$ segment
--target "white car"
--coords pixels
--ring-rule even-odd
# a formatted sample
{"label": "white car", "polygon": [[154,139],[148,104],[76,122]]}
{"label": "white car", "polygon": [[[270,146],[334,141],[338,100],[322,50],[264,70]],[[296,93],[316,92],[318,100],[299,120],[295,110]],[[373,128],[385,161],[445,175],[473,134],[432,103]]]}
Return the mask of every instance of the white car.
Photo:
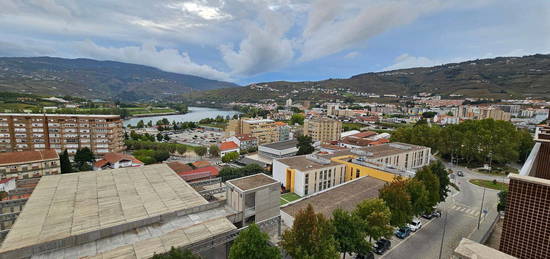
{"label": "white car", "polygon": [[407,225],[413,232],[415,232],[422,227],[422,224],[420,220],[416,219],[413,219],[415,220],[411,220],[413,221]]}

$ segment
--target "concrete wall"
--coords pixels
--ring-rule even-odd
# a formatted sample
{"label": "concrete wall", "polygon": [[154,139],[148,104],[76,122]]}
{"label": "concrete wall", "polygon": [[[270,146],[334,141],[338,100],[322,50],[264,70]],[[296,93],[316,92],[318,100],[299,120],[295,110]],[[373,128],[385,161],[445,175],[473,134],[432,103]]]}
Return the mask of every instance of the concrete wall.
{"label": "concrete wall", "polygon": [[288,167],[287,165],[282,163],[277,160],[273,160],[273,178],[279,181],[280,182],[285,186],[286,186],[286,170]]}
{"label": "concrete wall", "polygon": [[280,215],[280,198],[279,183],[275,183],[271,185],[266,186],[256,191],[256,200],[255,215],[256,213],[255,221],[257,222],[265,220]]}

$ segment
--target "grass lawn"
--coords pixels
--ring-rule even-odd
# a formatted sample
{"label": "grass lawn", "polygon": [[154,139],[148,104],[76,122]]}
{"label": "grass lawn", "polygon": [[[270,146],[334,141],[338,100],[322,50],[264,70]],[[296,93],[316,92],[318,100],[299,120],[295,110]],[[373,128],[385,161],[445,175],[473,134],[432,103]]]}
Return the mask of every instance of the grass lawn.
{"label": "grass lawn", "polygon": [[130,115],[137,115],[148,114],[165,113],[169,113],[176,112],[175,110],[168,108],[153,108],[149,109],[145,108],[126,108],[128,111]]}
{"label": "grass lawn", "polygon": [[360,130],[362,128],[368,126],[358,123],[352,123],[344,122],[343,124],[342,122],[342,127],[347,129],[350,130]]}
{"label": "grass lawn", "polygon": [[496,190],[500,190],[500,191],[509,189],[508,188],[508,184],[502,183],[504,182],[498,182],[497,180],[496,184],[491,180],[476,179],[472,179],[471,178],[470,183],[483,187]]}
{"label": "grass lawn", "polygon": [[290,202],[294,201],[301,198],[302,197],[294,193],[290,192],[288,193],[284,193],[286,194],[281,195],[280,204],[283,205]]}
{"label": "grass lawn", "polygon": [[203,126],[212,127],[216,128],[225,129],[225,128],[227,124],[228,123],[212,123],[208,124],[199,124],[199,126]]}

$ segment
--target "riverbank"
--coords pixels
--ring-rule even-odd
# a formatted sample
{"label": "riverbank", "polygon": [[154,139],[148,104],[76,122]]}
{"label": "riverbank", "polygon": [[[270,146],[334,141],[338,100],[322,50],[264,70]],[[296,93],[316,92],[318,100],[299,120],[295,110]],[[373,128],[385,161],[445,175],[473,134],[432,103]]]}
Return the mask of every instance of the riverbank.
{"label": "riverbank", "polygon": [[165,113],[151,113],[135,114],[127,118],[127,119],[138,118],[148,117],[155,116],[162,116],[171,115],[184,114],[186,113],[172,112],[167,112]]}
{"label": "riverbank", "polygon": [[144,116],[136,116],[129,119],[124,120],[124,126],[133,125],[135,126],[141,119],[146,125],[150,120],[153,124],[164,118],[168,119],[171,123],[172,121],[181,122],[197,122],[202,119],[209,118],[215,118],[219,116],[226,118],[227,116],[232,117],[237,114],[240,114],[240,112],[231,110],[227,110],[211,108],[199,107],[188,107],[188,112],[184,114],[166,114],[156,115],[148,114]]}

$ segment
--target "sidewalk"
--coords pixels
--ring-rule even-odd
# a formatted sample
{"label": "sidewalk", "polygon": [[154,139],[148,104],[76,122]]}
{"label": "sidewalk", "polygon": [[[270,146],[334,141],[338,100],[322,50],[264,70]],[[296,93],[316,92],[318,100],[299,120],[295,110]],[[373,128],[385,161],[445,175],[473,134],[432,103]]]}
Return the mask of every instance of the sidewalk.
{"label": "sidewalk", "polygon": [[495,209],[491,209],[486,216],[482,217],[480,227],[478,230],[476,227],[475,231],[471,233],[468,237],[471,240],[478,242],[482,244],[488,239],[500,215],[499,214],[496,210],[496,207]]}

